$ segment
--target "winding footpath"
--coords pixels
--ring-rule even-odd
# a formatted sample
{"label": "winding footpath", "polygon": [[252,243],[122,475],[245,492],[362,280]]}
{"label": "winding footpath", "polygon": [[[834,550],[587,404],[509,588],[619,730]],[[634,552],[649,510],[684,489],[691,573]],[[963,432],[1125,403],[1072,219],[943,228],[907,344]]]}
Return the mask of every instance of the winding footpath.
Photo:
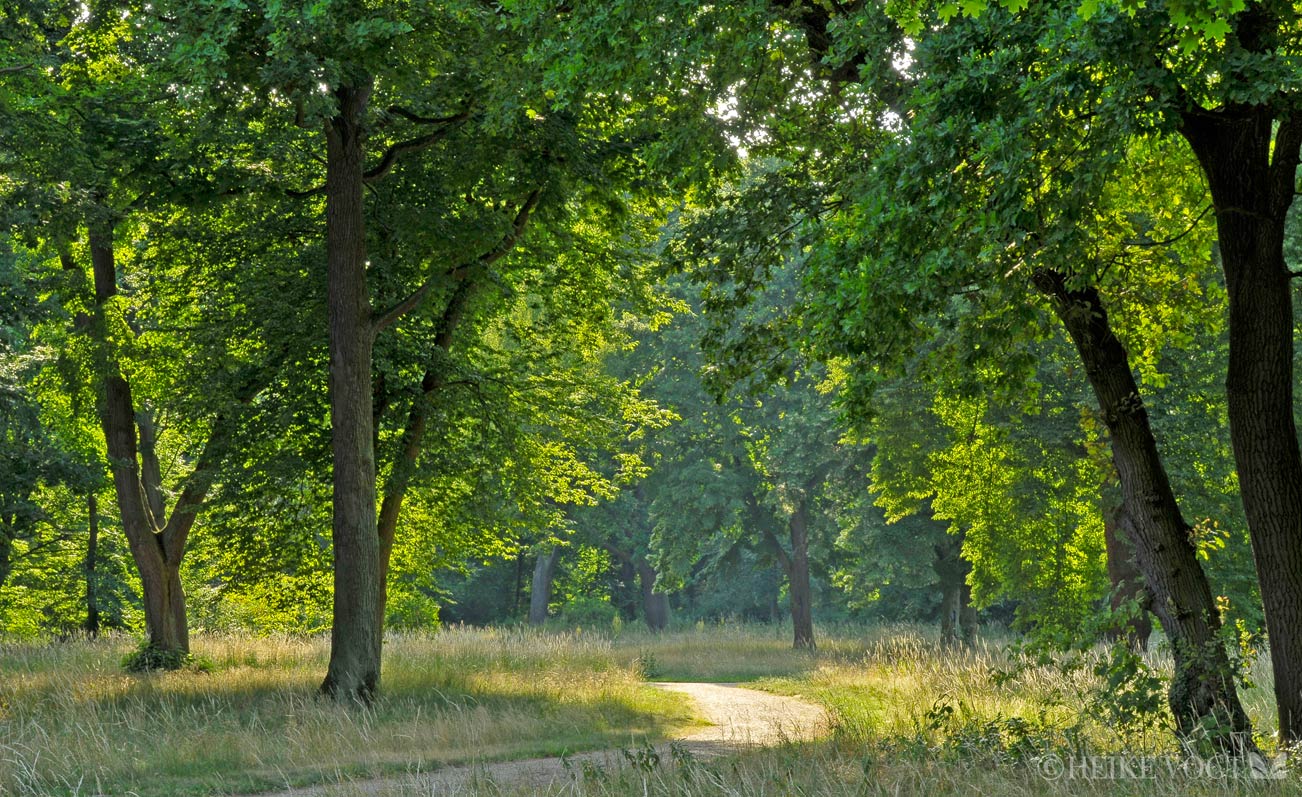
{"label": "winding footpath", "polygon": [[[671,740],[654,745],[654,750],[666,760],[671,754],[671,745],[698,758],[722,755],[752,746],[774,746],[787,742],[815,740],[827,734],[830,727],[827,710],[799,698],[770,694],[732,684],[696,683],[655,683],[656,687],[685,694],[695,703],[696,715],[711,724],[687,729]],[[542,790],[572,777],[571,773],[592,766],[609,769],[625,760],[619,749],[576,754],[563,759],[556,757],[445,767],[431,772],[383,779],[299,788],[262,797],[360,797],[364,795],[469,795],[479,783],[490,781],[502,789]]]}

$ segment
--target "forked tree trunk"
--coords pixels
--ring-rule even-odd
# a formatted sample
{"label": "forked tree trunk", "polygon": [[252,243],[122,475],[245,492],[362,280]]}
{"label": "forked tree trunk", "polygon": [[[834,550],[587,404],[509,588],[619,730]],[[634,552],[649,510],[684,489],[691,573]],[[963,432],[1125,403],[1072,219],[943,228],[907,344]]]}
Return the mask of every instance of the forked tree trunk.
{"label": "forked tree trunk", "polygon": [[369,80],[336,89],[337,114],[326,123],[326,205],[329,338],[329,397],[332,433],[334,594],[330,660],[321,691],[341,702],[371,702],[379,689],[381,660],[380,547],[377,531],[376,480],[373,440],[372,347],[374,339],[366,277],[364,194],[364,122],[371,90]]}
{"label": "forked tree trunk", "polygon": [[[1231,436],[1241,496],[1248,523],[1264,609],[1273,668],[1280,745],[1302,741],[1302,465],[1294,417],[1294,326],[1291,279],[1283,252],[1286,215],[1294,200],[1302,129],[1302,112],[1295,111],[1275,125],[1275,111],[1265,106],[1237,106],[1216,112],[1194,111],[1185,113],[1181,130],[1206,174],[1216,214],[1219,246],[1229,300],[1229,364],[1226,385]],[[1265,11],[1258,7],[1246,13],[1238,26],[1249,50],[1263,44],[1247,26]]]}
{"label": "forked tree trunk", "polygon": [[[179,575],[186,540],[197,506],[207,489],[205,465],[199,465],[166,526],[150,506],[142,476],[137,445],[137,427],[131,389],[108,348],[104,308],[117,292],[112,227],[99,219],[91,219],[89,239],[97,305],[101,310],[99,320],[100,363],[105,384],[101,420],[121,520],[142,584],[148,646],[163,652],[188,653],[189,645],[184,596]],[[203,486],[197,494],[191,488]]]}
{"label": "forked tree trunk", "polygon": [[1146,650],[1152,627],[1150,618],[1151,598],[1144,585],[1142,575],[1134,561],[1134,524],[1123,503],[1104,511],[1104,536],[1107,569],[1111,586],[1110,606],[1115,612],[1128,602],[1137,601],[1141,609],[1139,614],[1129,619],[1125,627],[1113,629],[1110,639],[1115,642],[1124,637],[1133,650]]}
{"label": "forked tree trunk", "polygon": [[539,626],[544,624],[547,618],[554,572],[560,558],[561,548],[553,546],[537,556],[531,582],[531,595],[528,621],[530,625]]}
{"label": "forked tree trunk", "polygon": [[1106,311],[1094,287],[1070,288],[1063,274],[1041,269],[1034,274],[1035,286],[1047,296],[1075,345],[1110,434],[1112,453],[1126,510],[1133,521],[1136,562],[1153,597],[1152,607],[1171,643],[1175,669],[1167,697],[1181,737],[1192,738],[1211,730],[1213,743],[1227,752],[1240,753],[1252,750],[1251,727],[1236,692],[1233,673],[1220,633],[1221,624],[1208,580],[1198,560],[1164,466],[1124,347],[1111,329]]}
{"label": "forked tree trunk", "polygon": [[793,648],[812,651],[816,648],[812,618],[812,604],[808,552],[809,513],[807,496],[801,496],[789,521],[789,531],[791,544],[789,582],[790,607],[793,626]]}

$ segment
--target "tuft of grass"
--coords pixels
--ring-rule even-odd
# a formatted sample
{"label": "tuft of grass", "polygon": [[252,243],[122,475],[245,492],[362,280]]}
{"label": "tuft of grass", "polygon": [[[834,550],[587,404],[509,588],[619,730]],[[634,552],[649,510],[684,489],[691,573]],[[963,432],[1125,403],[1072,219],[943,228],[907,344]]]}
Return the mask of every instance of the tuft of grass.
{"label": "tuft of grass", "polygon": [[200,672],[207,672],[212,670],[211,662],[183,651],[162,649],[147,642],[142,644],[123,658],[122,666],[125,671],[139,674],[160,671],[170,671],[189,669]]}

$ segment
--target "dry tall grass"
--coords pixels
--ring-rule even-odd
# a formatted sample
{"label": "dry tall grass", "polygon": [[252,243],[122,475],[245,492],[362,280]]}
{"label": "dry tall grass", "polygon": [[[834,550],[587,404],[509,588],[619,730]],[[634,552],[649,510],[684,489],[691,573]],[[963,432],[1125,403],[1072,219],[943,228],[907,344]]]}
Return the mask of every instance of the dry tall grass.
{"label": "dry tall grass", "polygon": [[446,762],[549,754],[638,743],[691,721],[681,698],[646,686],[632,658],[618,656],[610,641],[599,637],[450,629],[434,635],[389,638],[387,645],[382,699],[369,708],[337,706],[315,695],[329,653],[327,639],[200,637],[194,643],[195,654],[211,663],[210,672],[188,671],[142,676],[125,675],[118,664],[130,648],[129,640],[0,646],[0,795],[169,795],[238,793],[346,777],[355,778],[434,768]]}
{"label": "dry tall grass", "polygon": [[[119,668],[128,640],[0,647],[0,795],[235,794],[313,782],[340,782],[435,768],[447,762],[514,758],[606,747],[635,750],[693,720],[677,696],[647,687],[643,680],[751,681],[763,689],[804,696],[828,705],[837,721],[831,740],[701,762],[686,756],[630,756],[630,764],[614,772],[575,771],[550,792],[591,797],[634,794],[723,796],[880,794],[1125,795],[1302,794],[1299,777],[1264,781],[1182,768],[1168,728],[1119,725],[1090,715],[1109,691],[1089,667],[1064,668],[1054,663],[1026,667],[1010,680],[993,677],[1011,666],[1002,639],[959,650],[939,647],[930,628],[822,628],[818,653],[792,652],[787,631],[779,628],[708,625],[663,635],[626,631],[617,635],[450,629],[429,636],[394,637],[387,642],[382,700],[369,709],[340,707],[314,696],[327,656],[326,639],[198,638],[195,652],[211,663],[211,670],[130,677]],[[1260,686],[1243,694],[1259,730],[1274,723],[1268,663],[1258,662],[1254,676]],[[1121,760],[1152,763],[1151,777],[1098,777],[1097,762],[1115,767]],[[358,785],[357,794],[418,794],[419,786],[388,785],[377,792]],[[471,793],[514,793],[509,785],[480,781]],[[1171,664],[1159,654],[1150,659],[1159,669]],[[1053,777],[1054,756],[1068,769]]]}

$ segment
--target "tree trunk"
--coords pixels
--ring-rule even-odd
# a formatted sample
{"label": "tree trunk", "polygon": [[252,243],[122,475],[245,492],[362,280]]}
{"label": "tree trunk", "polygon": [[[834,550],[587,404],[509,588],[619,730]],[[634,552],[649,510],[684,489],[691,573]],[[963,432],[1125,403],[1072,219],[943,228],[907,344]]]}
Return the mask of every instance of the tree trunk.
{"label": "tree trunk", "polygon": [[372,347],[374,338],[366,276],[364,193],[364,119],[371,90],[369,80],[358,86],[342,86],[334,91],[339,111],[326,125],[327,156],[326,205],[329,338],[330,361],[329,386],[333,464],[333,514],[334,594],[330,660],[321,691],[342,702],[371,702],[379,689],[381,660],[380,553],[376,505],[376,474],[373,443]]}
{"label": "tree trunk", "polygon": [[793,625],[793,645],[794,649],[814,650],[816,646],[813,629],[811,592],[808,555],[808,527],[809,523],[808,498],[803,495],[799,500],[789,522],[789,528],[791,547],[789,581],[790,608]]}
{"label": "tree trunk", "polygon": [[960,592],[959,624],[962,639],[965,645],[971,646],[975,643],[978,626],[978,618],[976,608],[972,605],[971,594],[971,587],[965,579]]}
{"label": "tree trunk", "polygon": [[935,557],[932,567],[937,576],[942,592],[940,615],[941,643],[947,645],[970,644],[975,640],[976,626],[976,612],[971,606],[971,589],[967,582],[970,565],[962,556],[962,536],[953,536],[934,546]]}
{"label": "tree trunk", "polygon": [[1133,650],[1146,650],[1152,627],[1150,618],[1151,598],[1144,584],[1142,575],[1134,562],[1134,523],[1122,503],[1104,511],[1104,533],[1107,568],[1111,585],[1110,607],[1116,611],[1129,601],[1137,601],[1141,608],[1140,614],[1129,619],[1125,628],[1112,629],[1109,638],[1114,642],[1124,637]]}
{"label": "tree trunk", "polygon": [[1249,527],[1271,649],[1281,745],[1302,741],[1302,465],[1294,417],[1293,384],[1294,326],[1289,271],[1283,253],[1286,214],[1293,203],[1302,132],[1302,112],[1282,118],[1274,135],[1274,112],[1264,106],[1237,106],[1216,113],[1197,111],[1185,113],[1181,131],[1199,160],[1208,181],[1216,214],[1219,246],[1229,299],[1229,364],[1226,384],[1230,429],[1242,500]]}
{"label": "tree trunk", "polygon": [[544,624],[547,618],[553,577],[555,569],[560,558],[561,551],[558,546],[552,546],[548,551],[537,556],[531,582],[531,595],[528,621],[530,625],[540,626]]}
{"label": "tree trunk", "polygon": [[10,574],[12,567],[13,545],[14,540],[13,523],[5,519],[0,519],[0,587],[5,584]]}
{"label": "tree trunk", "polygon": [[165,520],[165,503],[162,482],[161,467],[156,450],[156,429],[153,419],[153,413],[146,408],[136,412],[135,418],[139,436],[139,450],[141,466],[141,480],[146,499],[146,505],[150,510],[155,526],[161,527]]}
{"label": "tree trunk", "polygon": [[630,558],[621,558],[617,556],[619,564],[619,575],[620,587],[617,599],[619,609],[622,617],[627,620],[632,620],[637,617],[640,601],[636,586],[637,576],[636,570]]}
{"label": "tree trunk", "polygon": [[[410,408],[401,439],[401,455],[389,471],[377,522],[378,542],[379,591],[376,610],[378,626],[382,632],[387,598],[387,577],[401,509],[422,450],[430,398],[444,385],[446,376],[441,366],[430,365],[423,373],[420,392]],[[541,188],[531,193],[517,213],[510,230],[494,248],[475,259],[472,264],[455,269],[453,278],[458,282],[436,326],[433,343],[435,349],[445,354],[450,350],[454,334],[479,284],[480,270],[486,269],[512,249],[524,230],[541,196]],[[372,453],[378,439],[378,413],[373,410]]]}
{"label": "tree trunk", "polygon": [[101,309],[99,321],[99,344],[102,350],[100,363],[104,377],[104,399],[101,418],[120,516],[134,561],[141,577],[148,646],[162,652],[188,653],[188,631],[185,621],[184,595],[180,585],[179,571],[188,524],[179,534],[171,529],[160,529],[147,501],[138,459],[136,422],[131,391],[108,347],[104,307],[116,293],[116,272],[111,226],[97,219],[91,219],[89,239],[97,305]]}
{"label": "tree trunk", "polygon": [[100,629],[100,621],[97,596],[97,552],[99,531],[97,497],[91,492],[87,498],[89,536],[84,563],[85,577],[86,610],[85,631],[92,637],[98,637]]}
{"label": "tree trunk", "polygon": [[1208,730],[1208,722],[1216,733],[1212,740],[1222,750],[1239,753],[1252,749],[1251,728],[1236,691],[1233,672],[1219,633],[1221,625],[1210,587],[1190,539],[1190,527],[1183,519],[1158,451],[1147,413],[1129,365],[1127,352],[1112,331],[1098,292],[1091,286],[1071,288],[1061,273],[1041,269],[1034,274],[1035,286],[1050,299],[1054,309],[1073,340],[1110,433],[1112,452],[1126,510],[1133,522],[1136,562],[1153,597],[1153,609],[1171,642],[1175,668],[1168,697],[1180,736],[1189,738]]}
{"label": "tree trunk", "polygon": [[655,592],[658,575],[644,554],[635,559],[635,565],[641,590],[645,622],[650,630],[659,632],[666,629],[669,622],[669,603],[667,594]]}

